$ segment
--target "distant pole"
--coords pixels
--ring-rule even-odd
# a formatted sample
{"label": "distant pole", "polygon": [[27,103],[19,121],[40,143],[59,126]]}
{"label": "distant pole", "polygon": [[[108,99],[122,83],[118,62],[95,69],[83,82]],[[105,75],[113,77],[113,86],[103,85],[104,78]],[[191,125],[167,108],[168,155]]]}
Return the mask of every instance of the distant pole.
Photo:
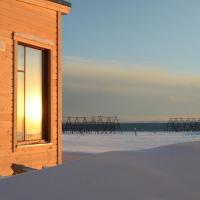
{"label": "distant pole", "polygon": [[137,128],[134,128],[135,136],[137,136]]}

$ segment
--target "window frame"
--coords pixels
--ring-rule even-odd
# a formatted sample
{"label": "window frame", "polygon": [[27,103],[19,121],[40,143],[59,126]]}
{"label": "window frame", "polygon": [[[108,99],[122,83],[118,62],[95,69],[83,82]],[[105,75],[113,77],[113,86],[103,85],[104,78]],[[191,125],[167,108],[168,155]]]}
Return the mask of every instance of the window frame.
{"label": "window frame", "polygon": [[[49,41],[49,40],[21,33],[14,33],[13,35],[14,57],[14,68],[13,89],[13,110],[14,108],[13,117],[13,151],[15,151],[17,147],[21,146],[32,145],[37,146],[35,145],[51,144],[52,142],[52,125],[51,121],[52,107],[52,72],[53,46],[54,48],[53,42]],[[44,51],[46,55],[46,59],[43,58],[43,65],[45,61],[45,67],[44,67],[47,74],[43,79],[45,78],[45,84],[43,84],[43,87],[45,87],[45,94],[43,91],[43,101],[42,105],[46,107],[47,108],[42,108],[47,112],[43,112],[42,121],[42,127],[46,127],[42,129],[42,133],[43,139],[41,140],[33,140],[18,142],[17,139],[17,88],[18,66],[18,45],[24,45],[25,47],[29,47],[37,49]]]}

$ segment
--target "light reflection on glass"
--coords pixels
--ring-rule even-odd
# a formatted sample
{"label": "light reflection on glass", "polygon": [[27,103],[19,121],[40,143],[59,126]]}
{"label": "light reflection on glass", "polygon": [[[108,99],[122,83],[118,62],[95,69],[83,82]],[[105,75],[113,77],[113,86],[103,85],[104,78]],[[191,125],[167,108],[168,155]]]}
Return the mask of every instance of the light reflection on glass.
{"label": "light reflection on glass", "polygon": [[19,53],[18,56],[18,64],[17,91],[17,141],[32,140],[37,140],[42,139],[42,50],[35,49],[27,47],[25,47],[25,60],[23,57],[24,55],[23,46],[19,45],[18,48]]}
{"label": "light reflection on glass", "polygon": [[42,139],[42,51],[40,50],[35,49],[31,48],[26,48],[26,75],[25,86],[26,84],[25,91],[25,106],[26,132],[26,138],[27,140],[38,139]]}
{"label": "light reflection on glass", "polygon": [[24,73],[22,72],[18,72],[18,76],[17,93],[17,140],[20,141],[24,140]]}

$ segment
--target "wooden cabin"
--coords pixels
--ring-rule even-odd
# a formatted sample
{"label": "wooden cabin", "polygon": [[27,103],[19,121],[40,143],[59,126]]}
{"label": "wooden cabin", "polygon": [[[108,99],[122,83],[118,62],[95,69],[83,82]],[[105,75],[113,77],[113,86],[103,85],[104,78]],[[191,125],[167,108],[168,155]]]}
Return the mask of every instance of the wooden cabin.
{"label": "wooden cabin", "polygon": [[13,175],[13,166],[24,166],[36,169],[41,169],[47,167],[54,166],[62,163],[62,90],[61,47],[62,15],[69,13],[71,5],[63,0],[1,0],[0,3],[0,176]]}

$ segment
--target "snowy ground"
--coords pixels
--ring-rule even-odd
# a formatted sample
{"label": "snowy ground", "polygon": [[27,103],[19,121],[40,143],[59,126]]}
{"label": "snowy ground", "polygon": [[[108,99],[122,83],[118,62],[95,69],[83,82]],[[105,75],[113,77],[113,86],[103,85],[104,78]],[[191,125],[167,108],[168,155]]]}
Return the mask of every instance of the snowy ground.
{"label": "snowy ground", "polygon": [[[35,172],[15,176],[11,178],[6,178],[0,181],[0,200],[9,200],[13,199],[28,200],[42,199],[53,200],[64,200],[68,199],[73,200],[124,200],[186,200],[200,200],[200,189],[199,191],[200,179],[199,173],[200,165],[200,137],[198,134],[194,135],[179,133],[168,134],[156,133],[140,133],[137,137],[131,133],[124,135],[86,135],[82,136],[78,135],[63,135],[63,151],[95,153],[109,151],[115,151],[98,154],[94,154],[67,164],[60,165],[57,167],[48,168]],[[138,151],[124,151],[127,150],[140,150],[149,148],[153,149]],[[169,145],[159,148],[153,148],[164,145]]]}
{"label": "snowy ground", "polygon": [[[48,200],[120,200],[200,200],[200,189],[199,191],[200,180],[199,172],[200,166],[200,144],[198,140],[197,142],[188,142],[180,144],[176,144],[142,151],[132,151],[110,152],[99,154],[95,154],[68,164],[64,164],[57,167],[48,168],[39,171],[16,176],[10,178],[4,179],[0,181],[0,199],[3,200],[28,200],[33,200],[37,199]],[[95,138],[97,136],[87,136],[81,138]],[[108,135],[101,138],[108,138]],[[152,136],[154,139],[158,136]],[[191,139],[190,136],[187,141]],[[163,139],[167,137],[163,136]]]}
{"label": "snowy ground", "polygon": [[173,144],[180,143],[195,141],[200,141],[200,133],[171,133],[161,132],[157,133],[145,132],[138,132],[137,136],[130,132],[131,133],[109,134],[98,135],[94,134],[76,135],[71,135],[63,134],[63,151],[69,152],[94,153],[99,153],[113,151],[128,151],[141,150]]}

